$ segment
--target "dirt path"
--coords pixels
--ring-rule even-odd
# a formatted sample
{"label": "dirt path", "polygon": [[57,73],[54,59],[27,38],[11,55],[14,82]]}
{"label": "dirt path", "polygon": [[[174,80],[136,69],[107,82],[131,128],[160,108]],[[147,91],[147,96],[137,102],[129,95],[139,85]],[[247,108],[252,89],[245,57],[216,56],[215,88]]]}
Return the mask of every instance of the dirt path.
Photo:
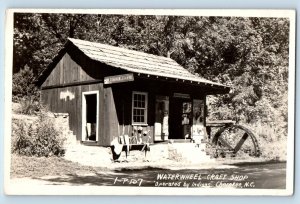
{"label": "dirt path", "polygon": [[156,168],[130,169],[99,171],[88,173],[77,173],[57,176],[45,176],[38,178],[16,178],[11,180],[11,186],[18,189],[25,189],[29,187],[33,189],[45,186],[52,187],[70,186],[73,187],[83,187],[88,186],[92,187],[125,186],[138,186],[140,181],[140,186],[149,187],[154,187],[159,174],[168,174],[191,175],[189,174],[198,175],[202,175],[201,183],[211,183],[211,180],[207,180],[207,176],[212,174],[219,175],[229,175],[227,180],[221,180],[224,182],[231,182],[230,175],[241,175],[247,177],[243,182],[252,182],[255,188],[277,189],[281,189],[285,188],[286,168],[286,163],[257,163],[255,164],[242,164],[239,166],[219,166],[217,168],[206,166],[208,168],[197,168],[193,169],[186,167],[188,169],[162,169]]}

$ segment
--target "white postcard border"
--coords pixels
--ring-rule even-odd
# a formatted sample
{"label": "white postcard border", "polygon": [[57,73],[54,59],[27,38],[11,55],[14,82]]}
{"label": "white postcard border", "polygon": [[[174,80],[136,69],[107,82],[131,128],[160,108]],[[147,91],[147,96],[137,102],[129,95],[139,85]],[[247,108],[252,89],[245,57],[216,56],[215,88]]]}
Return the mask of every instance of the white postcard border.
{"label": "white postcard border", "polygon": [[[12,195],[275,195],[279,196],[288,195],[292,195],[294,190],[294,159],[295,107],[295,16],[295,10],[240,9],[210,9],[206,10],[184,9],[103,9],[8,9],[6,15],[5,44],[5,119],[5,129],[4,138],[5,156],[4,160],[5,166],[4,176],[5,188],[5,193]],[[289,67],[288,118],[289,122],[288,127],[287,169],[286,174],[286,190],[246,189],[223,189],[183,188],[165,188],[149,187],[135,188],[137,187],[116,187],[72,186],[39,186],[39,188],[32,188],[26,187],[26,184],[22,185],[16,185],[11,183],[10,176],[10,167],[11,161],[10,154],[11,144],[9,135],[11,134],[11,109],[12,87],[12,77],[13,33],[13,14],[17,12],[26,12],[33,13],[37,12],[48,13],[82,13],[93,14],[97,13],[108,14],[132,14],[155,15],[186,15],[193,16],[197,15],[202,16],[228,16],[251,17],[285,17],[290,19],[289,58]]]}

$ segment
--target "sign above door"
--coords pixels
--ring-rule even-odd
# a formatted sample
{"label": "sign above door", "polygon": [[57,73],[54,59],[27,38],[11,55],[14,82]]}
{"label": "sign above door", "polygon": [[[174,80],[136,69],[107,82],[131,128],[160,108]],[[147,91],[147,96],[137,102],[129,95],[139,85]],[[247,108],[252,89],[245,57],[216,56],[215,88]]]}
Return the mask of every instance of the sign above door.
{"label": "sign above door", "polygon": [[104,78],[104,84],[109,84],[120,83],[125,82],[134,81],[134,77],[132,73],[128,74],[124,74],[120,75],[109,76]]}
{"label": "sign above door", "polygon": [[179,98],[183,98],[190,99],[190,95],[188,94],[178,93],[174,93],[173,97]]}

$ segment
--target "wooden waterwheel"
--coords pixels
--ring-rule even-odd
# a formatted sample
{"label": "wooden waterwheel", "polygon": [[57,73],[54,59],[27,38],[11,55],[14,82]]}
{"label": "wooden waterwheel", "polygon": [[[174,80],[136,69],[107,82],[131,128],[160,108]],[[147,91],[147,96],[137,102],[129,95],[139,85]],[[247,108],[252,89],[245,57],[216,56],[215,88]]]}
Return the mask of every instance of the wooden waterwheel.
{"label": "wooden waterwheel", "polygon": [[227,123],[222,125],[214,135],[212,139],[212,144],[215,148],[214,157],[224,157],[228,155],[233,157],[237,156],[241,157],[247,155],[254,157],[259,157],[261,154],[258,142],[256,137],[252,131],[244,126],[237,124],[231,123]]}

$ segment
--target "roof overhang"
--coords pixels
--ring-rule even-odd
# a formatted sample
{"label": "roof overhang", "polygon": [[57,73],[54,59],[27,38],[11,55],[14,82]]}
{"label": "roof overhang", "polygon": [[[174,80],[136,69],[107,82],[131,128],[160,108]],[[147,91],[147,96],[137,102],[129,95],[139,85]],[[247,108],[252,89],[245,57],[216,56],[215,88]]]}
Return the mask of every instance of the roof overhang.
{"label": "roof overhang", "polygon": [[[103,61],[93,55],[89,55],[91,51],[87,51],[85,47],[81,47],[79,46],[81,42],[86,43],[90,46],[95,50],[99,43],[94,43],[86,41],[78,40],[69,38],[62,49],[58,53],[47,67],[41,74],[36,82],[36,84],[40,86],[47,77],[58,62],[67,51],[67,48],[71,46],[71,49],[75,49],[79,51],[78,53],[85,55],[88,58],[92,60],[108,66],[126,71],[130,73],[134,74],[134,77],[142,78],[146,78],[151,80],[155,80],[171,82],[178,83],[188,84],[192,86],[209,87],[209,91],[207,93],[212,95],[217,94],[224,94],[229,93],[230,87],[225,85],[208,80],[197,76],[190,73],[186,73],[187,71],[173,60],[168,58],[161,57],[157,58],[163,62],[165,61],[169,64],[173,65],[170,67],[175,67],[179,72],[178,74],[173,72],[159,71],[160,67],[156,65],[155,70],[143,68],[143,64],[139,64],[132,61],[133,64],[125,63],[121,65],[119,60],[118,63],[105,60]],[[107,47],[110,49],[114,49],[113,52],[126,52],[127,49],[110,46]],[[156,60],[156,56],[149,54],[144,53],[130,50],[129,53],[142,53],[141,55],[146,57],[149,55],[152,60],[152,58]],[[166,63],[161,64],[166,66]],[[180,72],[185,73],[180,75]],[[79,45],[75,44],[79,42]]]}
{"label": "roof overhang", "polygon": [[206,95],[226,94],[230,92],[231,88],[231,87],[223,85],[215,84],[208,83],[191,80],[179,79],[180,78],[165,77],[154,75],[138,73],[136,73],[135,72],[134,77],[144,79],[160,81],[171,83],[173,83],[189,85],[192,87],[199,87],[206,88]]}

